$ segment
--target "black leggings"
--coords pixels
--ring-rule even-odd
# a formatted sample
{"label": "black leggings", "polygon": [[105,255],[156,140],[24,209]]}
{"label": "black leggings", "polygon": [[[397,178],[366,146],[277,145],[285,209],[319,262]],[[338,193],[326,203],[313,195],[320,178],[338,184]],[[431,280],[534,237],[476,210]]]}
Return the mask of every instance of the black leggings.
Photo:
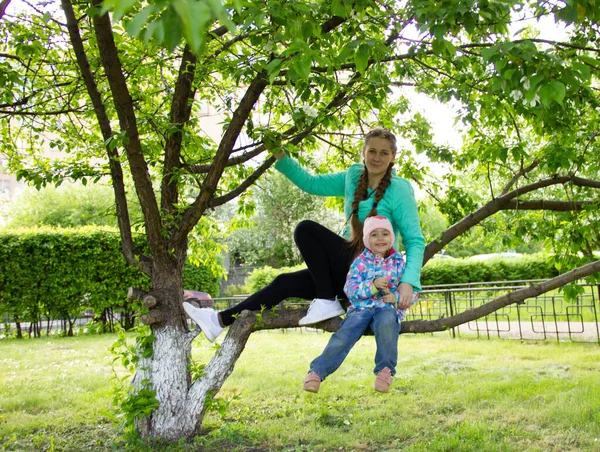
{"label": "black leggings", "polygon": [[347,240],[343,238],[317,223],[309,220],[304,220],[297,225],[294,234],[294,240],[308,268],[297,272],[278,275],[270,284],[258,291],[236,306],[220,312],[221,320],[224,326],[231,325],[234,320],[233,316],[240,313],[244,310],[258,311],[263,306],[268,309],[275,306],[285,299],[293,297],[307,299],[321,298],[332,299],[336,296],[344,296],[343,290],[353,254]]}

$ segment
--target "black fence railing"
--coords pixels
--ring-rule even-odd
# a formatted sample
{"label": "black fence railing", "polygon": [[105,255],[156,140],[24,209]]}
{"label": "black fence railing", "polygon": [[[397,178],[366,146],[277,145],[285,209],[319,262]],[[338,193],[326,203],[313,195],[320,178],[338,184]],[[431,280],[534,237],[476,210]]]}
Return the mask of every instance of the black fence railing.
{"label": "black fence railing", "polygon": [[[543,341],[548,340],[580,342],[597,342],[600,346],[600,326],[599,321],[600,301],[600,285],[582,284],[577,298],[571,301],[566,300],[562,291],[557,290],[525,300],[524,304],[507,306],[486,316],[451,329],[447,332],[451,337],[472,336],[476,337]],[[482,305],[504,294],[536,284],[544,280],[529,280],[525,281],[507,281],[431,286],[426,286],[420,295],[419,301],[410,309],[406,320],[431,320],[455,315]],[[214,299],[214,308],[218,310],[225,309],[242,301],[247,296],[235,296]],[[14,319],[7,316],[0,320],[0,338],[14,327]],[[64,320],[48,320],[46,328],[48,333],[53,329],[65,329]],[[74,327],[86,328],[91,318],[84,316],[75,320]],[[308,306],[308,301],[301,300],[286,300],[285,304],[289,306]],[[22,323],[24,334],[32,335],[29,323]],[[307,328],[311,331],[322,331],[315,329]]]}
{"label": "black fence railing", "polygon": [[[600,285],[583,284],[579,284],[580,292],[573,301],[565,299],[563,291],[556,290],[525,300],[523,304],[512,304],[479,319],[451,329],[448,333],[455,337],[464,334],[474,334],[478,336],[525,340],[567,340],[575,342],[597,342],[600,346],[599,312]],[[484,304],[504,294],[542,282],[542,280],[529,280],[527,281],[504,281],[488,283],[476,283],[448,286],[429,286],[422,292],[419,303],[412,307],[407,320],[416,319],[431,319],[458,314]]]}

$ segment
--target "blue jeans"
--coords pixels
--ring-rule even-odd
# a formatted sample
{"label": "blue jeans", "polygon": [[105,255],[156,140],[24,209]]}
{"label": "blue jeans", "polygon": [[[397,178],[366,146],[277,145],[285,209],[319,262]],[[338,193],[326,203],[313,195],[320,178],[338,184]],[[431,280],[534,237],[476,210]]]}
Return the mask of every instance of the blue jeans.
{"label": "blue jeans", "polygon": [[393,376],[396,372],[395,368],[397,364],[398,348],[398,341],[400,330],[400,326],[395,308],[390,305],[389,307],[357,310],[351,310],[346,316],[337,332],[332,335],[322,354],[311,362],[310,370],[320,376],[322,380],[337,370],[354,345],[370,325],[375,335],[377,348],[375,359],[374,374],[378,373],[386,367],[390,369]]}

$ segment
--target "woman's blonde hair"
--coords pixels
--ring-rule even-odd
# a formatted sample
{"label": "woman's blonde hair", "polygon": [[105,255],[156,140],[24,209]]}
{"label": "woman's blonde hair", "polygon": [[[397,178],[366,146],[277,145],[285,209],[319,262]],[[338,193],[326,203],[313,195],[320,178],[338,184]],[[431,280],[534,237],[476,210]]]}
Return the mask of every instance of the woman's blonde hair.
{"label": "woman's blonde hair", "polygon": [[[355,190],[353,200],[351,205],[352,209],[350,224],[352,233],[349,242],[351,248],[353,248],[355,256],[359,254],[364,247],[363,240],[363,225],[358,218],[358,209],[359,203],[368,198],[368,172],[365,164],[362,172]],[[386,172],[375,190],[373,207],[367,216],[369,217],[377,215],[377,206],[391,182],[392,169],[394,162],[392,161],[388,167]],[[395,154],[397,149],[397,143],[395,135],[388,129],[377,127],[366,134],[362,148],[364,152],[370,139],[375,137],[385,139],[390,142],[393,154]]]}

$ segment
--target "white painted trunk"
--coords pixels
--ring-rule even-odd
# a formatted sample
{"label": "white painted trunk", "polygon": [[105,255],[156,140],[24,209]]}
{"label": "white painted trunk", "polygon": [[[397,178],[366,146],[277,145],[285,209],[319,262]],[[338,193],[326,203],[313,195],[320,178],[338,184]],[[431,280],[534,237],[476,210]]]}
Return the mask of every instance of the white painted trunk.
{"label": "white painted trunk", "polygon": [[155,338],[153,345],[154,352],[149,364],[149,371],[153,388],[156,392],[156,397],[159,402],[159,408],[153,412],[150,422],[149,431],[150,437],[160,437],[170,439],[175,439],[191,435],[195,429],[195,421],[188,417],[187,402],[189,383],[189,362],[191,350],[189,333],[171,326],[156,328],[154,332]]}
{"label": "white painted trunk", "polygon": [[206,398],[209,392],[217,393],[234,368],[236,362],[244,348],[252,329],[255,319],[254,315],[246,311],[231,327],[220,348],[205,368],[205,375],[190,385],[188,365],[191,352],[191,342],[196,334],[172,327],[163,326],[154,329],[155,340],[153,344],[153,358],[141,361],[134,379],[134,386],[139,388],[145,378],[149,380],[159,402],[159,406],[148,419],[138,419],[137,426],[143,438],[161,438],[173,440],[191,436],[198,431],[203,419],[206,403]]}

